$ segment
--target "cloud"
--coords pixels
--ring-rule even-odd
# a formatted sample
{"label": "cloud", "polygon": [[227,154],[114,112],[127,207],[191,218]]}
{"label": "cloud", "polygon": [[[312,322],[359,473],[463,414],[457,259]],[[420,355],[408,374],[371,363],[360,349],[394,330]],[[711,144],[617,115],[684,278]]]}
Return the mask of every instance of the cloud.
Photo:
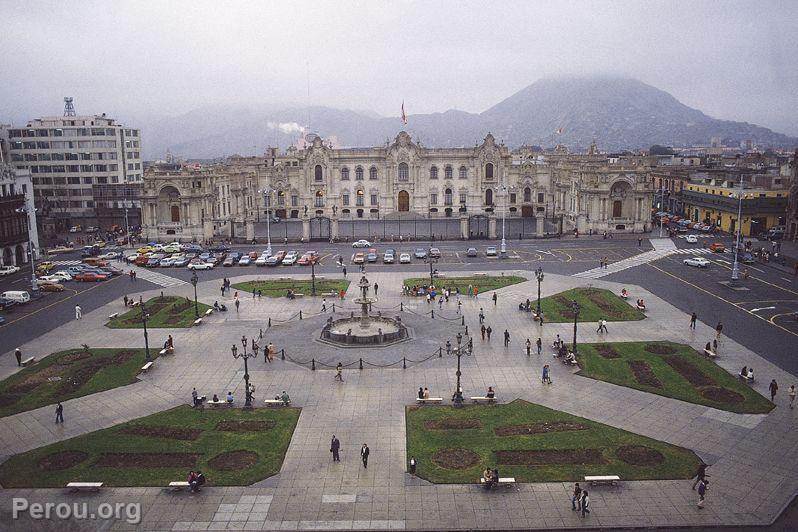
{"label": "cloud", "polygon": [[304,127],[295,122],[290,122],[286,123],[280,122],[280,123],[269,121],[267,123],[267,127],[272,130],[278,130],[285,134],[298,133],[304,133],[305,129]]}

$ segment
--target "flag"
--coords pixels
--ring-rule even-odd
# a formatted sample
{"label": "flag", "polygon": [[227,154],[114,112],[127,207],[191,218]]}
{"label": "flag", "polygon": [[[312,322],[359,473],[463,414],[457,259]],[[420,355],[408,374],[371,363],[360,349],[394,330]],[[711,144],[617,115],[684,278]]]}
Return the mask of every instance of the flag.
{"label": "flag", "polygon": [[556,130],[555,134],[559,135],[563,133],[564,132],[564,128],[560,128]]}
{"label": "flag", "polygon": [[407,117],[405,113],[404,106],[404,102],[402,102],[401,109],[401,117],[403,124],[407,125]]}

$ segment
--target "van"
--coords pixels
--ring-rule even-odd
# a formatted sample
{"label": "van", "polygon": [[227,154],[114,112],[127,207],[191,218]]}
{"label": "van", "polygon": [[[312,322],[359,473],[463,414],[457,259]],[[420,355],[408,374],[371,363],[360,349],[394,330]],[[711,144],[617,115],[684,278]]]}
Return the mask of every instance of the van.
{"label": "van", "polygon": [[29,302],[31,298],[29,293],[26,291],[7,291],[0,294],[0,298],[6,299],[14,301],[19,304],[21,304]]}

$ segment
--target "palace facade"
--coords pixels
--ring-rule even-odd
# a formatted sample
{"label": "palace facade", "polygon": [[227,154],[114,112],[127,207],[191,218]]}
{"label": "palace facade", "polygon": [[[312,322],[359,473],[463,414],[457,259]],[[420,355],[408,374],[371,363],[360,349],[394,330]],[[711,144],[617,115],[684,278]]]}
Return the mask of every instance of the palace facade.
{"label": "palace facade", "polygon": [[[171,163],[154,165],[145,172],[142,199],[143,232],[149,240],[203,240],[234,237],[252,239],[255,224],[270,206],[273,215],[286,219],[326,218],[332,222],[331,237],[337,236],[337,223],[349,220],[418,216],[426,218],[467,218],[479,215],[493,221],[489,237],[494,237],[497,217],[558,220],[563,230],[629,232],[649,231],[654,190],[650,170],[640,160],[611,158],[592,147],[588,154],[570,155],[563,147],[546,154],[525,148],[511,150],[488,134],[480,145],[470,148],[427,148],[412,140],[406,132],[400,132],[392,142],[369,148],[333,148],[316,135],[309,135],[304,149],[292,147],[281,153],[272,147],[261,157],[231,157],[221,164],[203,166]],[[234,228],[245,227],[244,234]],[[542,234],[543,222],[537,231]]]}

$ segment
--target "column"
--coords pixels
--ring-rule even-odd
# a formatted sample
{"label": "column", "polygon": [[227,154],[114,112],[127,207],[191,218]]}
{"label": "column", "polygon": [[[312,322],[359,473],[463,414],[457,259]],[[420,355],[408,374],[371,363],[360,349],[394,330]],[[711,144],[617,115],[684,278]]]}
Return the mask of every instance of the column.
{"label": "column", "polygon": [[254,238],[254,223],[250,220],[246,220],[245,225],[246,237],[247,243],[251,242]]}
{"label": "column", "polygon": [[464,240],[468,239],[469,235],[468,230],[468,217],[465,213],[461,213],[460,218],[460,226],[461,238]]}
{"label": "column", "polygon": [[310,220],[307,214],[304,214],[302,218],[302,237],[305,242],[309,242],[310,236]]}
{"label": "column", "polygon": [[496,217],[494,213],[490,213],[488,219],[488,239],[497,239],[496,230],[497,223],[496,221]]}
{"label": "column", "polygon": [[337,239],[339,234],[339,222],[338,215],[336,214],[331,217],[330,226],[330,235],[332,239]]}
{"label": "column", "polygon": [[543,216],[536,216],[536,234],[538,238],[540,238],[544,237],[544,233],[545,219]]}

